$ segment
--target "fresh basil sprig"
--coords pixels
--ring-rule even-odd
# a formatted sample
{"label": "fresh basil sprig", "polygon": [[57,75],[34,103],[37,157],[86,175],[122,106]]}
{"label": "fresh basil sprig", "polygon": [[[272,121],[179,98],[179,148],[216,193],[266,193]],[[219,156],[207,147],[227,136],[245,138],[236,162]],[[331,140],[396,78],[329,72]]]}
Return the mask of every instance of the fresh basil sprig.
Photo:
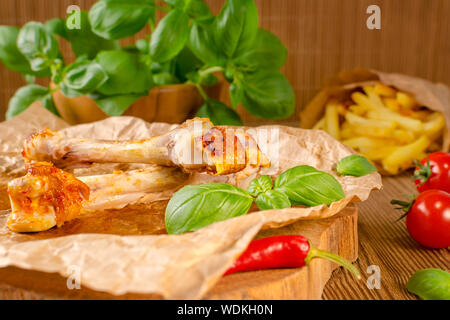
{"label": "fresh basil sprig", "polygon": [[96,90],[101,94],[111,96],[121,94],[146,93],[153,86],[153,82],[149,67],[144,63],[142,55],[121,50],[115,50],[111,51],[104,51],[99,53],[96,58],[96,62],[98,63],[108,76],[108,80]]}
{"label": "fresh basil sprig", "polygon": [[89,18],[94,32],[101,37],[108,39],[120,39],[132,36],[144,28],[147,23],[155,21],[155,5],[154,0],[100,0],[92,6],[89,12]]}
{"label": "fresh basil sprig", "polygon": [[21,53],[17,46],[17,40],[20,30],[19,28],[10,26],[0,26],[0,59],[5,65],[5,66],[14,71],[21,73],[25,75],[31,75],[35,76],[46,77],[50,76],[50,72],[49,68],[37,72],[32,69],[29,62],[25,56]]}
{"label": "fresh basil sprig", "polygon": [[272,180],[270,176],[260,176],[260,177],[253,179],[250,183],[247,189],[247,190],[251,195],[256,197],[262,193],[264,193],[272,189],[273,188],[273,184]]}
{"label": "fresh basil sprig", "polygon": [[258,15],[257,8],[253,0],[227,0],[224,6],[217,17],[215,33],[216,43],[220,44],[222,51],[230,58],[241,55],[245,51],[250,48],[256,36],[258,28]]}
{"label": "fresh basil sprig", "polygon": [[[183,187],[173,195],[167,206],[165,216],[166,229],[168,233],[182,233],[196,230],[213,223],[246,214],[254,200],[260,210],[291,208],[291,204],[300,204],[311,206],[330,203],[341,199],[345,196],[339,183],[333,176],[309,166],[299,166],[290,169],[281,174],[273,185],[270,176],[261,176],[251,181],[247,191],[225,183],[213,183]],[[321,190],[319,194],[317,190]]]}
{"label": "fresh basil sprig", "polygon": [[41,101],[46,109],[58,115],[58,113],[52,99],[51,92],[49,88],[34,84],[29,84],[29,85],[19,88],[16,92],[14,96],[10,99],[9,104],[8,110],[6,114],[6,118],[8,119],[22,112],[35,101]]}
{"label": "fresh basil sprig", "polygon": [[417,271],[409,280],[406,286],[407,290],[412,293],[420,297],[425,300],[450,300],[450,273],[442,270],[438,269],[431,268]]}
{"label": "fresh basil sprig", "polygon": [[57,38],[45,28],[43,24],[36,22],[28,22],[19,32],[17,40],[17,46],[21,53],[26,57],[30,64],[32,70],[38,72],[50,68],[61,55],[59,50]]}
{"label": "fresh basil sprig", "polygon": [[189,19],[186,13],[179,9],[175,9],[165,16],[160,22],[152,35],[150,45],[150,54],[153,60],[157,62],[165,62],[175,57],[184,47],[189,35]]}
{"label": "fresh basil sprig", "polygon": [[225,183],[209,183],[211,184],[193,185],[186,186],[176,192],[169,202],[165,212],[165,223],[168,234],[178,234],[196,230],[215,222],[221,221],[245,214],[249,209],[253,201],[252,195],[241,189]]}
{"label": "fresh basil sprig", "polygon": [[371,163],[364,157],[360,155],[351,155],[341,159],[338,163],[336,169],[337,173],[342,176],[354,176],[358,177],[366,175],[373,172],[377,171],[376,167]]}
{"label": "fresh basil sprig", "polygon": [[281,191],[276,189],[272,189],[258,195],[258,197],[254,200],[260,210],[280,209],[287,208],[291,208],[291,203],[287,195]]}
{"label": "fresh basil sprig", "polygon": [[63,73],[64,73],[63,79],[60,85],[63,94],[68,97],[75,97],[90,93],[98,88],[108,80],[108,76],[99,63],[82,58],[64,69]]}
{"label": "fresh basil sprig", "polygon": [[278,190],[286,194],[292,203],[292,204],[310,206],[315,206],[323,204],[329,205],[333,202],[340,200],[346,196],[339,182],[332,175],[307,165],[303,165],[289,169],[283,173],[275,180],[274,189]]}
{"label": "fresh basil sprig", "polygon": [[[70,42],[73,51],[76,57],[86,56],[90,59],[94,59],[99,52],[107,50],[120,50],[120,45],[118,40],[112,40],[101,37],[92,31],[87,11],[79,11],[79,17],[76,16],[78,12],[75,12],[70,15],[64,21],[63,19],[58,23],[59,27],[59,31],[54,33],[56,33]],[[77,28],[68,27],[78,22],[81,25]],[[79,21],[75,20],[79,19]]]}
{"label": "fresh basil sprig", "polygon": [[[285,76],[279,72],[286,59],[287,50],[275,35],[258,27],[258,11],[254,0],[226,0],[218,15],[214,16],[204,0],[166,0],[157,3],[153,0],[99,0],[87,11],[74,11],[65,19],[51,19],[44,24],[37,22],[29,22],[20,29],[13,27],[0,27],[0,60],[8,67],[23,74],[28,83],[32,84],[36,77],[50,77],[54,84],[49,92],[60,90],[67,97],[83,95],[94,97],[97,104],[106,114],[114,116],[123,114],[137,98],[148,94],[148,90],[155,86],[187,82],[195,85],[204,100],[204,104],[197,115],[210,118],[217,125],[242,125],[240,118],[235,109],[239,103],[255,116],[263,118],[278,119],[290,116],[295,109],[295,94]],[[231,108],[220,102],[209,98],[204,87],[218,82],[215,73],[222,73],[224,79],[230,83],[229,90]],[[66,66],[59,50],[58,40],[68,40],[77,60]],[[118,40],[134,35],[148,25],[151,33],[138,40],[135,45],[120,46]],[[8,111],[8,116],[17,115],[28,107],[31,100],[18,97],[11,105],[14,109]],[[45,95],[46,106],[57,114],[50,95]],[[165,12],[164,17],[156,24],[155,18],[157,10]],[[86,58],[92,63],[80,62],[79,58]]]}
{"label": "fresh basil sprig", "polygon": [[184,11],[190,18],[199,23],[206,23],[211,20],[213,16],[210,9],[206,3],[202,0],[163,0],[168,4],[174,8],[180,9]]}

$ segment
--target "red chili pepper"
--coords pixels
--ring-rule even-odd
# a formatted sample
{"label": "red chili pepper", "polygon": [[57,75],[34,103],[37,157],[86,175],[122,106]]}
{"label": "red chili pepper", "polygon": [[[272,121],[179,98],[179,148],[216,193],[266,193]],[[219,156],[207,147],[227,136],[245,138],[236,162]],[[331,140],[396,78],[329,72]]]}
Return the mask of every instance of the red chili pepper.
{"label": "red chili pepper", "polygon": [[280,235],[253,240],[248,247],[226,272],[225,275],[240,272],[277,268],[298,268],[309,264],[312,259],[317,258],[324,258],[334,262],[344,267],[353,273],[359,280],[361,277],[357,269],[347,260],[335,254],[312,247],[308,239],[299,235]]}

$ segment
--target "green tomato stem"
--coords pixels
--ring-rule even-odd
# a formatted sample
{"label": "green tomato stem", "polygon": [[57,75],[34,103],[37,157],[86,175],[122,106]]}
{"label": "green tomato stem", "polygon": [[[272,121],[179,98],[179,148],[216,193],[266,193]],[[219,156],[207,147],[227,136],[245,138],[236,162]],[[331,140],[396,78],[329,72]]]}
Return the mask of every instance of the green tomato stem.
{"label": "green tomato stem", "polygon": [[310,245],[310,250],[305,260],[306,265],[308,265],[312,259],[317,258],[323,258],[336,263],[347,269],[349,271],[354,274],[357,279],[360,280],[361,276],[357,268],[348,260],[336,254],[326,251],[315,248],[311,246]]}

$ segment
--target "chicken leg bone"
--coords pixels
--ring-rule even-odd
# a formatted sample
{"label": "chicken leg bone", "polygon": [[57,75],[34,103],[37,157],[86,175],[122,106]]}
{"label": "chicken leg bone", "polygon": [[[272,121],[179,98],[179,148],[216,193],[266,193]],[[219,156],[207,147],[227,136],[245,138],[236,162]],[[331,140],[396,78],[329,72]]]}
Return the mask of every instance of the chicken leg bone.
{"label": "chicken leg bone", "polygon": [[27,175],[10,181],[8,185],[8,192],[11,204],[11,213],[8,218],[7,224],[10,230],[17,232],[34,232],[47,230],[55,226],[59,226],[81,214],[95,210],[100,210],[116,208],[121,208],[138,200],[146,194],[173,189],[182,186],[188,175],[177,168],[171,168],[155,166],[143,169],[95,176],[76,177],[70,173],[54,167],[51,163],[41,162],[27,163]]}
{"label": "chicken leg bone", "polygon": [[46,129],[27,138],[24,144],[23,156],[29,161],[44,161],[53,162],[56,166],[61,168],[78,166],[88,163],[144,163],[179,167],[186,171],[207,172],[214,175],[224,175],[241,171],[248,166],[254,167],[265,166],[270,166],[270,162],[260,150],[253,138],[245,133],[242,129],[236,129],[221,127],[214,127],[209,119],[195,118],[186,122],[165,134],[138,141],[110,141],[87,139],[66,138],[63,134]]}

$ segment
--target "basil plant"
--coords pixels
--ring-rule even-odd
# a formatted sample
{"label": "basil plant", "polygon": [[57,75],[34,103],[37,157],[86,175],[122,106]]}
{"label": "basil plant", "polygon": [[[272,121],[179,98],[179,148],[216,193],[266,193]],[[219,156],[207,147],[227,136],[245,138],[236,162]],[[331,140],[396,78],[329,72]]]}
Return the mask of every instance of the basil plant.
{"label": "basil plant", "polygon": [[[55,18],[44,23],[30,22],[21,27],[0,26],[0,60],[9,68],[23,74],[28,84],[18,90],[10,102],[6,117],[10,118],[22,112],[34,101],[40,100],[47,109],[58,115],[52,96],[53,91],[60,90],[66,97],[90,96],[106,114],[113,116],[120,115],[140,97],[148,94],[148,90],[155,86],[179,83],[190,83],[195,85],[205,101],[197,116],[208,117],[217,125],[242,125],[241,121],[235,109],[240,102],[251,114],[261,118],[274,119],[286,118],[293,113],[295,105],[295,95],[289,82],[279,70],[285,64],[287,49],[274,34],[258,27],[258,14],[254,0],[227,0],[218,15],[214,16],[204,0],[166,0],[157,4],[154,0],[99,0],[87,11],[75,11],[65,19]],[[221,73],[229,84],[231,107],[208,97],[203,88],[218,81],[216,73]],[[76,57],[74,63],[66,64],[59,49],[59,41],[68,41]],[[122,47],[118,40],[135,35],[149,24],[151,33],[131,45]],[[50,78],[54,85],[49,88],[34,84],[36,77]],[[164,17],[156,24],[156,14],[158,10],[163,12]]]}

